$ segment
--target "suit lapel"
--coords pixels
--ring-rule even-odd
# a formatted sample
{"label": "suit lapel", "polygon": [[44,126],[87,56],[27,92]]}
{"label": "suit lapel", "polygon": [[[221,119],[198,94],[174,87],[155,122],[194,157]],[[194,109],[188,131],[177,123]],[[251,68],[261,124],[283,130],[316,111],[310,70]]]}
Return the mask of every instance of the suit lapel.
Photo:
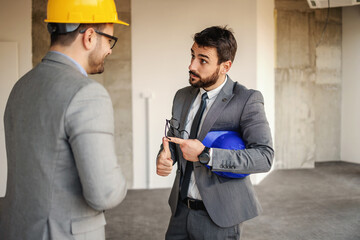
{"label": "suit lapel", "polygon": [[[185,126],[186,122],[190,109],[191,106],[198,94],[199,90],[198,88],[191,88],[189,96],[185,98],[185,102],[184,102],[181,114],[180,124],[181,122],[183,129]],[[184,162],[177,162],[180,163],[183,174],[185,172],[186,162],[187,161],[182,161]]]}
{"label": "suit lapel", "polygon": [[232,98],[234,96],[233,92],[233,88],[235,83],[231,80],[229,76],[228,77],[227,82],[219,93],[215,100],[215,101],[209,110],[205,118],[201,129],[198,138],[201,142],[205,137],[206,135],[210,130],[218,118],[221,114],[223,110]]}
{"label": "suit lapel", "polygon": [[184,128],[185,126],[188,114],[189,114],[190,108],[195,99],[198,94],[199,90],[198,88],[191,88],[189,97],[186,97],[183,106],[181,114],[180,124],[181,122],[182,124],[181,128],[182,127]]}

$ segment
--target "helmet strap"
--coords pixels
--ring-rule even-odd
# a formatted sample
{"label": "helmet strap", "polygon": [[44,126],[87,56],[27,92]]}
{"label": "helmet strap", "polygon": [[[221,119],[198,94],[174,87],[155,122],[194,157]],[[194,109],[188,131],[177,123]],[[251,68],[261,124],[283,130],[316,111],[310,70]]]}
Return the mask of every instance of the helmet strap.
{"label": "helmet strap", "polygon": [[80,23],[48,23],[47,28],[50,34],[54,33],[61,34],[69,33],[75,31],[80,25]]}

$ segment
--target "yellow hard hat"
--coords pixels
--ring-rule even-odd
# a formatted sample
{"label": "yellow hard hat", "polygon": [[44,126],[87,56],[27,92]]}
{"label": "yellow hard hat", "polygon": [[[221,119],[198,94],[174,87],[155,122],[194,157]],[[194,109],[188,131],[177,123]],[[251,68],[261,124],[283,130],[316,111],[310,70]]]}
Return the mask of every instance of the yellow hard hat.
{"label": "yellow hard hat", "polygon": [[126,25],[128,26],[129,24],[118,19],[118,16],[114,0],[48,0],[47,11],[47,19],[45,19],[45,22],[54,23],[89,23],[87,24],[96,23],[114,23]]}

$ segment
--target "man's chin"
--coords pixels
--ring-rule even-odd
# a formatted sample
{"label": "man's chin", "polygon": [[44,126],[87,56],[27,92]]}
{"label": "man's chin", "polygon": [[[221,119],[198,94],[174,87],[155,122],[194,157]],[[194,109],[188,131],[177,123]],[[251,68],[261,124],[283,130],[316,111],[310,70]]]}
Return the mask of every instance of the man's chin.
{"label": "man's chin", "polygon": [[197,88],[201,85],[200,82],[201,84],[200,80],[196,79],[190,77],[189,80],[189,84],[194,87]]}
{"label": "man's chin", "polygon": [[104,67],[102,67],[104,66],[100,67],[97,69],[89,73],[89,74],[93,75],[98,74],[100,74],[104,72]]}

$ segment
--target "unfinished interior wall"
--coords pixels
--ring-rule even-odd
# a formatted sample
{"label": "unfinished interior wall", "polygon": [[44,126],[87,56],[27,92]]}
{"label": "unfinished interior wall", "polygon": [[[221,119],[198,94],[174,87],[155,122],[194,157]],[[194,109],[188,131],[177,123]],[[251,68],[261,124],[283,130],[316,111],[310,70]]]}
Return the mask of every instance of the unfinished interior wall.
{"label": "unfinished interior wall", "polygon": [[276,122],[275,126],[276,138],[275,142],[276,162],[276,168],[303,168],[314,167],[315,162],[322,161],[340,160],[341,94],[341,47],[342,43],[341,26],[342,22],[341,8],[335,8],[331,9],[326,29],[323,35],[322,34],[327,17],[327,9],[310,10],[306,0],[275,0],[275,7],[277,12],[276,57],[275,82],[275,116]]}
{"label": "unfinished interior wall", "polygon": [[347,7],[342,8],[343,39],[342,44],[342,77],[343,81],[342,88],[342,117],[341,124],[342,122],[341,135],[342,140],[341,143],[341,160],[360,164],[360,158],[358,148],[360,145],[360,136],[359,138],[360,128],[359,124],[360,120],[360,114],[358,106],[360,102],[360,80],[359,82],[360,70],[359,66],[360,60],[360,49],[359,45],[360,39],[360,5]]}
{"label": "unfinished interior wall", "polygon": [[[114,35],[119,38],[117,44],[114,48],[111,55],[107,59],[105,63],[105,73],[98,75],[91,75],[90,77],[102,83],[108,91],[113,102],[115,119],[115,142],[118,159],[128,182],[130,188],[133,182],[132,140],[132,132],[131,75],[131,33],[130,28],[123,25],[115,24]],[[44,20],[46,17],[46,10],[47,0],[32,0],[32,35],[33,65],[38,64],[49,49],[50,41],[46,26]],[[123,21],[130,23],[131,8],[131,4],[130,0],[115,0],[119,17]]]}

